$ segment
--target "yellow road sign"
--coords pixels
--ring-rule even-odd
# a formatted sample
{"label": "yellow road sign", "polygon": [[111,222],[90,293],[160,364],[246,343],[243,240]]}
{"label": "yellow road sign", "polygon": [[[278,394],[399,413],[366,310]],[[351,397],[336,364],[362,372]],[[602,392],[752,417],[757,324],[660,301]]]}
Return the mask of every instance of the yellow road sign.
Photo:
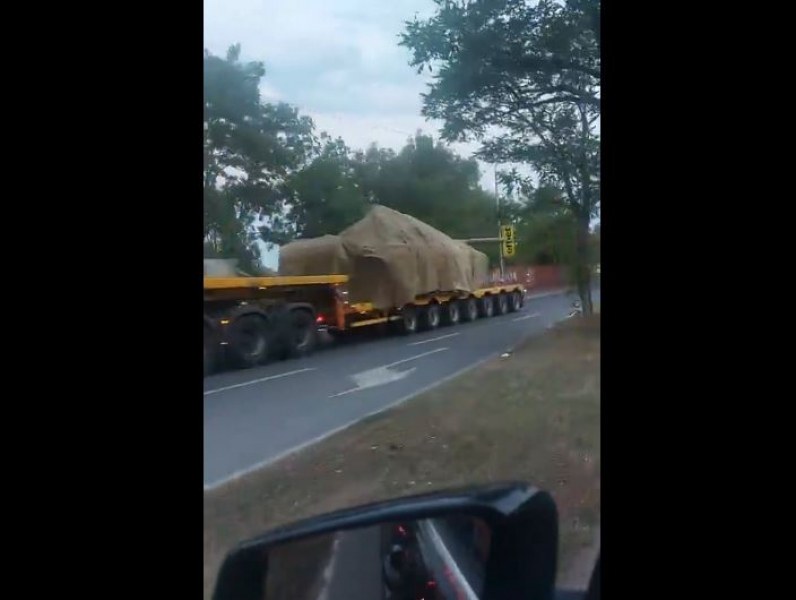
{"label": "yellow road sign", "polygon": [[504,257],[509,257],[514,256],[516,243],[515,242],[515,228],[511,225],[505,225],[501,227],[502,251]]}

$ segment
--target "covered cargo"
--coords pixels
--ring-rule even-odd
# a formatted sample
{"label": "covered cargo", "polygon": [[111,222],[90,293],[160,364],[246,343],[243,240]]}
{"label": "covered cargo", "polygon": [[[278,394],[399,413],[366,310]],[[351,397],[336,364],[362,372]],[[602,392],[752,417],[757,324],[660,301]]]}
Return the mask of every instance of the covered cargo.
{"label": "covered cargo", "polygon": [[476,287],[480,287],[486,285],[490,279],[489,259],[486,254],[477,250],[465,242],[459,242],[463,250],[467,253],[470,272],[470,276]]}
{"label": "covered cargo", "polygon": [[350,262],[343,246],[341,236],[331,235],[325,235],[320,237],[294,241],[281,247],[279,253],[279,274],[286,276],[333,275],[350,275]]}
{"label": "covered cargo", "polygon": [[324,273],[337,273],[350,275],[349,298],[352,302],[372,302],[376,308],[383,310],[408,304],[420,295],[441,291],[473,291],[486,281],[488,273],[488,260],[486,255],[410,216],[376,204],[364,218],[337,235],[293,242],[280,248],[280,275],[312,275]]}

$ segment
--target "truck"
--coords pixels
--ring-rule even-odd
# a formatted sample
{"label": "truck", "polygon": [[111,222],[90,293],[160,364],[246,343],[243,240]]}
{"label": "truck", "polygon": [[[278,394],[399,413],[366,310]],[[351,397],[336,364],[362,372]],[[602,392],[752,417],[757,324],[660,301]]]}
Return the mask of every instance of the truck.
{"label": "truck", "polygon": [[206,375],[224,366],[246,368],[261,365],[271,360],[304,356],[316,349],[319,332],[326,331],[334,340],[360,328],[385,325],[395,333],[405,335],[520,310],[524,303],[525,291],[521,284],[513,283],[492,285],[469,291],[440,291],[416,296],[412,302],[387,309],[378,309],[370,302],[349,302],[347,286],[350,278],[346,275],[289,276],[252,277],[228,274],[207,276],[207,269],[204,281],[204,366]]}

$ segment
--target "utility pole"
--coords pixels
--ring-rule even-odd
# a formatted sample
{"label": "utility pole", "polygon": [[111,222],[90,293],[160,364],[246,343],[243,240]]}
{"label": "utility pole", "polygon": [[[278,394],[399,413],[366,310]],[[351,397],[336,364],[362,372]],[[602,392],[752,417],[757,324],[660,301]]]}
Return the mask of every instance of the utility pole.
{"label": "utility pole", "polygon": [[[501,230],[500,207],[498,188],[497,170],[497,166],[495,163],[494,168],[495,190],[497,220],[498,228],[498,236],[501,237]],[[500,276],[502,281],[504,275],[504,265],[502,241],[499,244],[499,252]]]}

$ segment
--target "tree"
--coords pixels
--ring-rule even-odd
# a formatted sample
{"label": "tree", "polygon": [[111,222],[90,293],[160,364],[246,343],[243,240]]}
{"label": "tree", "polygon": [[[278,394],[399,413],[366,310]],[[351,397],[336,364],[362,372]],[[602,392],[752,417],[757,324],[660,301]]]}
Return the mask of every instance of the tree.
{"label": "tree", "polygon": [[[500,179],[506,189],[509,200],[503,213],[515,226],[519,242],[516,251],[516,257],[519,262],[543,265],[559,265],[573,273],[578,263],[576,252],[577,222],[566,199],[563,191],[554,187],[542,186],[535,188],[525,185],[518,189],[514,186],[517,174],[509,172],[504,174]],[[596,265],[600,258],[599,224],[595,229],[589,236],[589,265]]]}
{"label": "tree", "polygon": [[291,194],[291,208],[289,217],[295,229],[296,237],[317,237],[329,233],[336,234],[363,217],[367,209],[368,203],[366,196],[357,180],[353,161],[349,150],[341,138],[332,140],[323,135],[325,144],[321,152],[308,166],[294,174],[289,180],[287,186]]}
{"label": "tree", "polygon": [[[428,93],[423,95],[423,115],[443,120],[442,139],[449,141],[467,141],[475,138],[483,143],[477,154],[486,161],[527,163],[533,168],[541,185],[559,188],[575,223],[575,277],[585,313],[592,312],[589,255],[589,228],[592,218],[599,214],[599,136],[597,132],[600,104],[599,0],[534,1],[524,0],[434,0],[438,9],[430,19],[408,22],[400,43],[413,51],[412,66],[436,71]],[[518,177],[518,182],[528,186],[529,181]]]}
{"label": "tree", "polygon": [[[240,62],[240,45],[230,47],[225,59],[219,58],[206,51],[204,59],[204,236],[206,257],[237,258],[243,270],[257,272],[259,253],[256,241],[267,238],[285,212],[286,191],[283,185],[288,175],[301,165],[313,147],[312,121],[287,104],[263,104],[260,99],[259,84],[265,72],[262,62]],[[268,225],[260,225],[263,218]]]}
{"label": "tree", "polygon": [[365,151],[350,152],[342,139],[333,140],[327,139],[322,151],[309,165],[291,177],[288,184],[292,194],[290,218],[299,237],[314,237],[329,233],[335,234],[362,217],[370,204],[378,203],[413,216],[455,238],[484,237],[496,234],[497,224],[494,198],[479,187],[479,168],[475,160],[465,160],[429,136],[417,133],[399,153],[373,145]]}
{"label": "tree", "polygon": [[355,168],[360,185],[370,202],[376,202],[413,216],[455,238],[482,237],[496,234],[497,222],[494,198],[479,187],[479,168],[476,161],[463,159],[428,135],[417,133],[398,154],[372,146],[366,153],[358,153]]}
{"label": "tree", "polygon": [[576,264],[574,253],[575,245],[576,223],[566,203],[562,198],[563,194],[556,188],[543,186],[529,191],[527,196],[522,195],[521,200],[514,203],[510,211],[509,219],[515,226],[519,241],[516,252],[517,259],[521,262],[546,265],[558,265],[570,268]]}
{"label": "tree", "polygon": [[601,258],[601,239],[600,224],[598,223],[595,227],[592,233],[591,237],[591,241],[593,261],[596,265],[599,265]]}

